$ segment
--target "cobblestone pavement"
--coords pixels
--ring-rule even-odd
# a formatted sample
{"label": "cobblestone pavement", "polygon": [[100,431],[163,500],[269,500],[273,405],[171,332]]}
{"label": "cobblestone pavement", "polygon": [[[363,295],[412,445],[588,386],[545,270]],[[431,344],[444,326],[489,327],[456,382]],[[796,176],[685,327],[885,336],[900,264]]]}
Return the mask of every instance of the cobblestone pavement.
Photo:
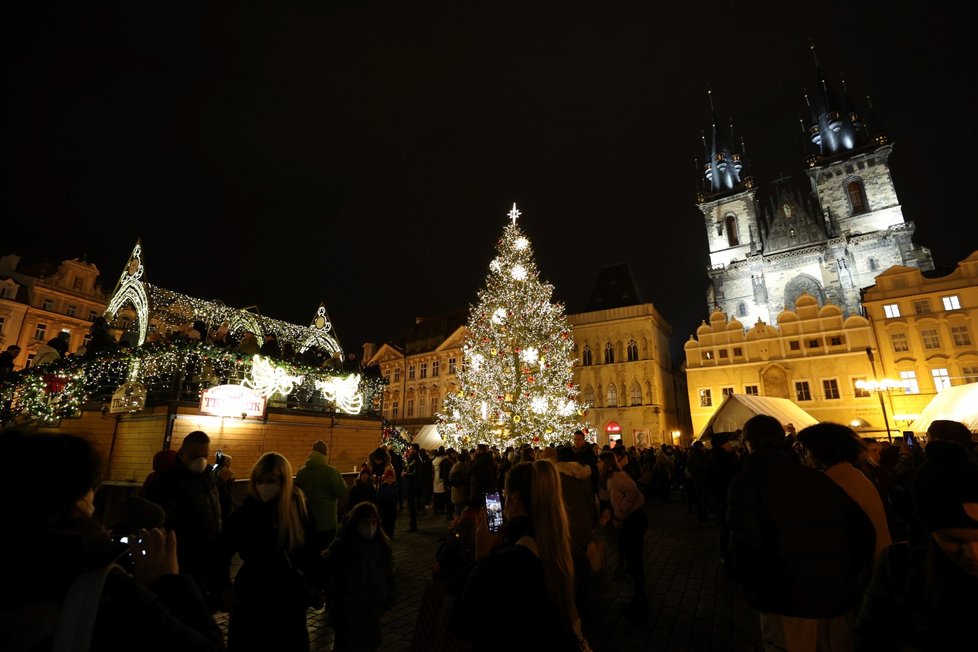
{"label": "cobblestone pavement", "polygon": [[[714,526],[697,526],[682,502],[675,498],[670,501],[655,501],[646,506],[650,525],[645,540],[645,564],[650,610],[644,620],[626,617],[623,611],[631,596],[630,580],[611,571],[616,565],[613,549],[609,549],[609,560],[598,579],[595,623],[588,640],[596,652],[627,652],[633,650],[686,650],[751,652],[761,649],[758,626],[736,583],[725,575],[718,553],[718,528]],[[448,526],[445,516],[431,514],[419,515],[418,532],[406,532],[408,514],[404,510],[399,518],[394,543],[394,553],[398,576],[399,600],[383,620],[383,651],[409,651],[424,590],[430,580],[435,551]],[[313,652],[332,651],[333,634],[323,613],[309,611],[308,626]],[[217,614],[220,624],[226,628],[226,614]]]}

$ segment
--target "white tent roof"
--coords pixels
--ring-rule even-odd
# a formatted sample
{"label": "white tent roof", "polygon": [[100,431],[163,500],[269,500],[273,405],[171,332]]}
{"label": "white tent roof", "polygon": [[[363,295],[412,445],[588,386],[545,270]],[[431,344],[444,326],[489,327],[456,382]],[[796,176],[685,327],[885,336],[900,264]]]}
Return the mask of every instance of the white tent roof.
{"label": "white tent roof", "polygon": [[436,425],[426,425],[421,427],[417,435],[413,438],[412,443],[417,443],[421,449],[428,450],[434,450],[445,444],[438,432]]}
{"label": "white tent roof", "polygon": [[761,414],[772,416],[784,425],[792,423],[797,431],[819,422],[790,399],[761,396],[731,394],[726,397],[699,435],[700,440],[708,439],[704,435],[709,432],[732,432],[742,429],[745,422],[752,417]]}
{"label": "white tent roof", "polygon": [[942,419],[958,421],[962,423],[973,432],[978,432],[978,383],[972,383],[943,389],[929,403],[910,426],[910,430],[916,433],[926,433],[927,429],[933,421]]}

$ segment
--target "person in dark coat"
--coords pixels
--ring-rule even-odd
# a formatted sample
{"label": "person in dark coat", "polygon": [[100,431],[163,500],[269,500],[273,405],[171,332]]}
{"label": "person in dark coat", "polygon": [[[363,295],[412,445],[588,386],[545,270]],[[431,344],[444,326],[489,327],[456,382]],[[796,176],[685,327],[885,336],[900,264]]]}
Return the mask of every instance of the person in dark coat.
{"label": "person in dark coat", "polygon": [[276,334],[272,333],[267,333],[264,337],[264,342],[260,348],[260,354],[264,356],[278,359],[281,357],[282,351]]}
{"label": "person in dark coat", "polygon": [[[55,639],[67,635],[72,648],[116,652],[139,650],[164,651],[174,650],[205,651],[224,649],[222,634],[191,577],[179,574],[175,534],[158,529],[145,529],[127,546],[111,541],[106,530],[93,518],[95,493],[102,464],[92,446],[82,438],[64,434],[53,435],[10,432],[4,436],[4,451],[18,460],[43,460],[48,475],[43,483],[37,483],[37,468],[30,464],[12,464],[4,475],[10,486],[21,490],[16,499],[8,502],[6,514],[18,535],[0,538],[0,554],[13,565],[5,570],[4,590],[0,596],[0,638],[4,650],[36,650],[69,649],[54,645]],[[72,622],[77,626],[94,623],[89,639],[81,640],[77,630],[62,629]],[[135,573],[129,574],[111,562],[131,557]],[[84,606],[98,604],[87,621]],[[93,589],[93,580],[105,578],[100,589]]]}
{"label": "person in dark coat", "polygon": [[[225,605],[229,612],[228,645],[230,651],[249,650],[264,652],[268,650],[309,651],[309,639],[306,627],[306,610],[314,605],[319,572],[319,548],[314,520],[308,511],[301,490],[293,486],[292,469],[286,458],[275,452],[264,453],[252,469],[247,494],[240,508],[230,516],[218,542],[223,570],[221,586]],[[240,556],[242,564],[234,579],[232,591],[228,571],[234,552]]]}
{"label": "person in dark coat", "polygon": [[380,621],[382,614],[392,607],[396,598],[395,570],[390,540],[384,533],[376,506],[371,502],[357,504],[346,516],[337,536],[324,555],[326,574],[329,621],[335,633],[334,652],[368,652],[376,650],[382,645]]}
{"label": "person in dark coat", "polygon": [[115,339],[109,331],[107,319],[99,315],[92,323],[89,332],[90,338],[85,350],[85,358],[91,358],[103,353],[114,351],[118,349],[118,344]]}
{"label": "person in dark coat", "polygon": [[961,650],[974,636],[974,618],[978,611],[978,465],[961,444],[937,440],[929,443],[926,448],[927,461],[918,470],[912,489],[914,509],[931,539],[922,547],[916,548],[905,542],[895,544],[884,550],[864,599],[855,628],[856,650]]}
{"label": "person in dark coat", "polygon": [[394,537],[396,519],[398,510],[397,505],[398,495],[396,477],[393,467],[389,465],[384,472],[376,492],[376,503],[380,515],[382,528],[392,541]]}
{"label": "person in dark coat", "polygon": [[349,491],[348,498],[348,505],[352,507],[361,502],[371,502],[375,503],[377,494],[373,478],[369,469],[364,468],[360,472],[358,477]]}
{"label": "person in dark coat", "polygon": [[730,487],[727,520],[730,531],[730,547],[733,575],[741,583],[750,606],[759,613],[765,644],[780,649],[810,649],[813,640],[831,641],[828,649],[846,649],[852,642],[846,615],[860,600],[861,575],[870,565],[875,542],[874,526],[862,508],[825,474],[785,459],[783,444],[785,433],[780,423],[772,417],[760,414],[747,421],[743,433],[749,453],[744,470],[735,477]]}
{"label": "person in dark coat", "polygon": [[726,518],[728,493],[734,476],[741,470],[741,462],[737,448],[739,444],[733,433],[717,433],[711,436],[711,450],[707,453],[704,478],[710,501],[715,511],[716,517],[720,527],[720,550],[721,558],[728,569],[730,564],[729,541],[729,534]]}
{"label": "person in dark coat", "polygon": [[497,469],[491,452],[487,444],[479,444],[476,448],[475,457],[469,468],[470,494],[470,501],[478,500],[486,494],[497,490]]}
{"label": "person in dark coat", "polygon": [[581,429],[574,432],[574,441],[573,448],[577,462],[583,464],[591,469],[591,474],[592,490],[597,493],[599,478],[597,467],[597,456],[591,443],[586,440],[585,434]]}

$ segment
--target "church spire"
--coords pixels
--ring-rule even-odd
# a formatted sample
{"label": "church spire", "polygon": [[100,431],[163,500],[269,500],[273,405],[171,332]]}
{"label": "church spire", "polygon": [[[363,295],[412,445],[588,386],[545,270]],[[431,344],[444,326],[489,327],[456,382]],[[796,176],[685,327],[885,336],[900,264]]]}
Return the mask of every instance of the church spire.
{"label": "church spire", "polygon": [[[743,175],[745,165],[743,147],[738,153],[734,146],[733,122],[730,123],[729,142],[724,139],[719,128],[711,89],[707,91],[711,117],[711,127],[709,140],[704,132],[702,136],[705,160],[703,171],[706,184],[705,194],[714,194],[733,190],[744,183],[745,179]],[[706,196],[701,195],[697,200],[704,201]]]}

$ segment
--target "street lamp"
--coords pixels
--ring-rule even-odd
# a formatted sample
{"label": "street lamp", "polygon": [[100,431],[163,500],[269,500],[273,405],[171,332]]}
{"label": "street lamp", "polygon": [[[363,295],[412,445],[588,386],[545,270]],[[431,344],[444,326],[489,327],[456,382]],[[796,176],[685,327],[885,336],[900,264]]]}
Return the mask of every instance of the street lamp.
{"label": "street lamp", "polygon": [[883,392],[888,391],[894,388],[904,386],[901,382],[888,379],[883,379],[879,381],[875,380],[856,380],[855,387],[862,390],[876,392],[879,398],[888,440],[892,443],[892,438],[889,427],[887,414],[883,397]]}

